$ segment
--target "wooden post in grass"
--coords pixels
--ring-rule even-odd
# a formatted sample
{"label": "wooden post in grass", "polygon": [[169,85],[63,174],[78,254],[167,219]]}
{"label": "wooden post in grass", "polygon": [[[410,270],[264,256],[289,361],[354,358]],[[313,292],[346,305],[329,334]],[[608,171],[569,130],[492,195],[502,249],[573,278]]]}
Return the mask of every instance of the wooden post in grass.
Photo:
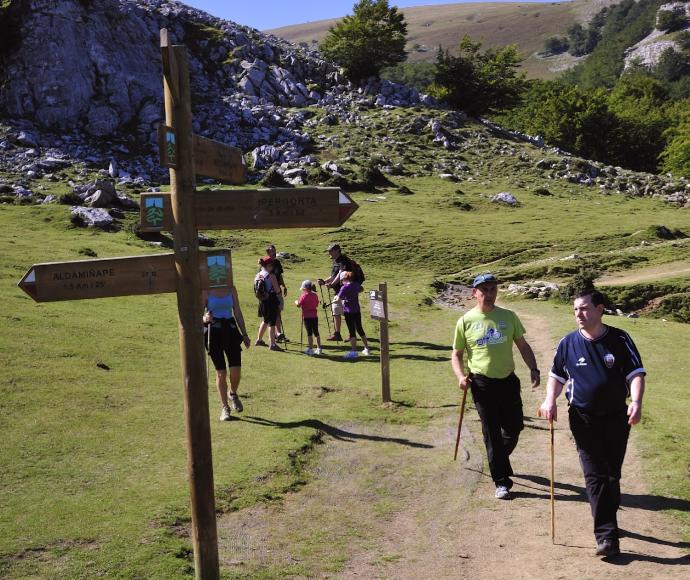
{"label": "wooden post in grass", "polygon": [[382,389],[382,399],[385,404],[391,402],[390,387],[389,345],[388,322],[387,283],[379,283],[379,291],[370,291],[370,312],[371,318],[379,321],[380,327],[380,356]]}
{"label": "wooden post in grass", "polygon": [[167,31],[161,31],[161,50],[164,55],[164,93],[166,125],[174,129],[176,139],[175,166],[170,168],[171,199],[176,272],[180,344],[187,442],[187,462],[191,501],[192,535],[196,579],[219,579],[219,567],[208,396],[208,382],[203,339],[201,289],[198,262],[198,234],[196,221],[194,151],[189,73],[186,52],[183,46],[173,46],[169,43]]}

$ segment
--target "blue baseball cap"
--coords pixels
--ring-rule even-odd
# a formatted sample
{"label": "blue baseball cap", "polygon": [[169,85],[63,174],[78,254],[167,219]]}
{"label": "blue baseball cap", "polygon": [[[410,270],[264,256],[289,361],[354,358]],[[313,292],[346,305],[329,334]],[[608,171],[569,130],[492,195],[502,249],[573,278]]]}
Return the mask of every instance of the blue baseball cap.
{"label": "blue baseball cap", "polygon": [[498,279],[494,275],[490,273],[484,273],[475,277],[472,284],[472,287],[475,288],[484,283],[494,282],[498,284]]}

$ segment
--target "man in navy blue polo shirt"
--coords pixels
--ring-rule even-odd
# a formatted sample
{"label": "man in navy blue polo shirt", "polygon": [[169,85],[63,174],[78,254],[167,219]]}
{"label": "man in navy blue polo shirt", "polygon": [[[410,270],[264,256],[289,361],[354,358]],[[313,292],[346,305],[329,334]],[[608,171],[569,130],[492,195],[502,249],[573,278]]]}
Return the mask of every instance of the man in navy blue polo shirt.
{"label": "man in navy blue polo shirt", "polygon": [[565,385],[569,408],[569,424],[576,443],[594,521],[594,534],[597,542],[596,555],[613,556],[620,554],[617,513],[620,503],[620,478],[630,427],[640,422],[646,374],[638,351],[629,335],[624,331],[602,323],[604,297],[597,290],[588,290],[577,295],[573,304],[578,330],[567,335],[559,342],[547,385],[546,397],[540,409],[540,415],[550,421],[557,418],[556,400]]}

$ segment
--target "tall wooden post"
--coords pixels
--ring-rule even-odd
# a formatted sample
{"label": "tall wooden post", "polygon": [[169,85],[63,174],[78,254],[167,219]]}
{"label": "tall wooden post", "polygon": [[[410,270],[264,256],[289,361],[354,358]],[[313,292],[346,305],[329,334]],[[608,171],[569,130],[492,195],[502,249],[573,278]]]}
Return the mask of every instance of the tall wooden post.
{"label": "tall wooden post", "polygon": [[182,375],[184,387],[184,410],[186,422],[188,454],[188,473],[191,499],[192,533],[196,579],[219,579],[219,568],[208,397],[208,388],[203,341],[201,291],[198,261],[198,238],[195,211],[195,175],[193,153],[193,134],[189,74],[186,52],[182,46],[169,46],[167,32],[162,30],[161,37],[165,77],[164,91],[166,124],[175,129],[176,167],[170,169],[171,199],[174,222],[174,252],[176,268]]}
{"label": "tall wooden post", "polygon": [[385,404],[391,402],[390,387],[389,345],[388,318],[387,283],[379,283],[379,290],[384,307],[384,317],[379,321],[380,325],[380,357],[382,384],[382,399]]}

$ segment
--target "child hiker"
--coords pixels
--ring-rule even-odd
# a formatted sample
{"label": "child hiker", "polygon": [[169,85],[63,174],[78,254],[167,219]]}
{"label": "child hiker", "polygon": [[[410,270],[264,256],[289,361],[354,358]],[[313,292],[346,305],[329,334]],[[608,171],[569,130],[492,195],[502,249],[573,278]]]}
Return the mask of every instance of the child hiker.
{"label": "child hiker", "polygon": [[[310,280],[304,280],[301,286],[302,293],[299,299],[295,301],[295,305],[302,309],[302,317],[304,325],[307,331],[308,347],[304,353],[308,355],[322,355],[321,341],[318,328],[318,309],[319,299]],[[317,349],[313,351],[313,337],[316,336]]]}
{"label": "child hiker", "polygon": [[345,354],[344,358],[349,359],[353,359],[357,357],[357,353],[356,349],[357,343],[357,333],[361,337],[364,347],[361,354],[368,357],[369,353],[367,338],[363,329],[361,319],[361,313],[358,298],[359,293],[364,290],[360,283],[353,281],[353,272],[342,272],[340,276],[341,283],[343,284],[334,300],[343,304],[345,321],[349,332],[349,339],[351,346],[351,351]]}

